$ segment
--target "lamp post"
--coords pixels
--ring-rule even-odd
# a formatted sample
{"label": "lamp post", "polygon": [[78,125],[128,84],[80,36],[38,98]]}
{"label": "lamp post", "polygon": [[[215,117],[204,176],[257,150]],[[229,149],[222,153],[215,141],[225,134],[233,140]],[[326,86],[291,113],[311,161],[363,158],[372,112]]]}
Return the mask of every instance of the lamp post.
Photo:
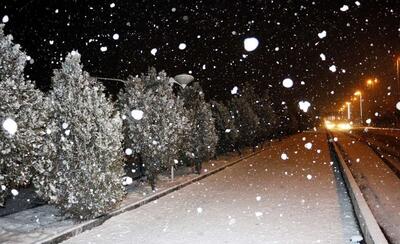
{"label": "lamp post", "polygon": [[396,63],[397,79],[397,91],[398,93],[397,95],[400,99],[400,55],[398,58],[397,56]]}
{"label": "lamp post", "polygon": [[356,91],[354,94],[355,96],[359,96],[360,104],[360,121],[361,119],[360,123],[362,126],[363,122],[363,109],[362,102],[363,104],[362,93],[360,91]]}
{"label": "lamp post", "polygon": [[346,102],[347,108],[347,118],[350,123],[351,117],[351,103],[350,102]]}
{"label": "lamp post", "polygon": [[[176,75],[174,78],[170,77],[169,79],[169,83],[172,84],[174,83],[179,85],[183,89],[185,89],[186,86],[194,80],[194,78],[192,75],[186,74],[178,74],[180,75]],[[174,166],[176,165],[172,165],[171,168],[171,179],[173,182],[175,174],[174,170],[175,168]]]}

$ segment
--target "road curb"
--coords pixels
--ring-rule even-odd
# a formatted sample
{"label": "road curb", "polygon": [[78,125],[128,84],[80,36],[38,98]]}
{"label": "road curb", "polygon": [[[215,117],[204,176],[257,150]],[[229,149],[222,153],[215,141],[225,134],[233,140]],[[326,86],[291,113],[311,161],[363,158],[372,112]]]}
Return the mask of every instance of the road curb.
{"label": "road curb", "polygon": [[[342,174],[350,196],[361,230],[363,234],[365,243],[370,244],[388,244],[388,242],[379,226],[368,205],[347,164],[336,142],[331,141],[334,151],[335,156],[336,155],[339,167]],[[327,138],[333,138],[329,133]]]}
{"label": "road curb", "polygon": [[265,150],[264,149],[260,149],[262,150],[257,151],[226,164],[215,169],[209,171],[191,179],[156,193],[155,194],[138,201],[127,205],[120,208],[104,216],[91,220],[87,221],[55,235],[38,241],[37,243],[50,244],[59,243],[77,235],[85,231],[89,230],[102,224],[110,218],[131,210],[133,210],[162,197],[187,186],[219,172],[240,162],[241,161],[254,156]]}

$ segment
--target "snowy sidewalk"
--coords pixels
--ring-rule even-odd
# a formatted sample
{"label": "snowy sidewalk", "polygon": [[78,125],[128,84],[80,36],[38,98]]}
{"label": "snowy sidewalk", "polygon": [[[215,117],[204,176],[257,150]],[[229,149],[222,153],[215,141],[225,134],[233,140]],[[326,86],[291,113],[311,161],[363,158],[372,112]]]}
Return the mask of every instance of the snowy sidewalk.
{"label": "snowy sidewalk", "polygon": [[[341,243],[350,243],[350,237],[359,233],[348,198],[342,185],[337,182],[332,166],[325,133],[316,133],[310,132],[290,137],[280,142],[276,142],[257,155],[193,184],[144,206],[109,219],[102,225],[68,240],[66,243]],[[285,160],[281,159],[282,153],[286,153],[289,159]],[[303,145],[312,142],[312,148],[308,149]]]}
{"label": "snowy sidewalk", "polygon": [[[56,242],[54,238],[65,239],[62,235],[73,235],[82,231],[90,226],[96,226],[105,221],[101,218],[77,223],[70,219],[65,219],[55,207],[49,205],[45,205],[6,216],[0,218],[0,243],[29,243]],[[119,208],[115,210],[114,214],[143,205],[146,201],[163,193],[197,178],[200,175],[194,174],[186,174],[182,175],[177,175],[173,182],[166,177],[162,177],[157,183],[157,191],[153,193],[147,183],[142,183],[136,182],[128,188],[128,194],[126,198],[121,204]],[[203,171],[201,178],[207,173],[224,167],[242,158],[235,153],[219,156],[217,160],[210,161],[203,164]],[[247,149],[243,153],[243,157],[247,157],[253,153],[251,150]]]}

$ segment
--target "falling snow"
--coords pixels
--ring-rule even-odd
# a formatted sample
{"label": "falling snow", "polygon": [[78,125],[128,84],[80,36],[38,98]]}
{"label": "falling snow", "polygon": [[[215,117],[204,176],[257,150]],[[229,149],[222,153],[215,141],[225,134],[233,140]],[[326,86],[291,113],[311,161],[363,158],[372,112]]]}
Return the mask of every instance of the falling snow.
{"label": "falling snow", "polygon": [[293,80],[289,78],[287,78],[283,80],[282,85],[286,88],[291,88],[293,85]]}
{"label": "falling snow", "polygon": [[244,48],[247,52],[251,52],[258,48],[259,43],[258,39],[254,37],[249,37],[251,38],[246,38],[244,41]]}
{"label": "falling snow", "polygon": [[321,39],[325,38],[327,36],[327,32],[325,30],[323,31],[319,33],[318,32],[318,37]]}
{"label": "falling snow", "polygon": [[3,24],[4,23],[6,23],[10,20],[9,19],[8,15],[4,15],[2,19]]}
{"label": "falling snow", "polygon": [[331,65],[329,68],[330,71],[332,72],[336,72],[337,70],[336,66],[335,65]]}
{"label": "falling snow", "polygon": [[187,47],[185,43],[180,43],[178,47],[181,51],[182,50],[186,49],[186,47]]}
{"label": "falling snow", "polygon": [[7,118],[3,123],[2,125],[3,129],[9,133],[10,135],[14,135],[17,131],[18,130],[18,126],[16,122],[12,119],[11,118]]}
{"label": "falling snow", "polygon": [[132,110],[131,112],[131,116],[136,120],[141,120],[143,118],[144,112],[140,110],[134,109],[136,110]]}
{"label": "falling snow", "polygon": [[233,95],[237,94],[238,90],[238,87],[236,86],[234,86],[231,91],[232,96]]}

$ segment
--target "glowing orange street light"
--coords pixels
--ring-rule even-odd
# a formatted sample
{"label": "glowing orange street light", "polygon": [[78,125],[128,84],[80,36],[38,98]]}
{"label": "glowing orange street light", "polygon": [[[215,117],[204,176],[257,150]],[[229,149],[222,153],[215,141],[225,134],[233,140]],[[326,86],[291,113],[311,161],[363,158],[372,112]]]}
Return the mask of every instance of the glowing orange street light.
{"label": "glowing orange street light", "polygon": [[376,84],[378,83],[378,79],[376,78],[372,79],[369,79],[366,81],[367,87],[372,87]]}

